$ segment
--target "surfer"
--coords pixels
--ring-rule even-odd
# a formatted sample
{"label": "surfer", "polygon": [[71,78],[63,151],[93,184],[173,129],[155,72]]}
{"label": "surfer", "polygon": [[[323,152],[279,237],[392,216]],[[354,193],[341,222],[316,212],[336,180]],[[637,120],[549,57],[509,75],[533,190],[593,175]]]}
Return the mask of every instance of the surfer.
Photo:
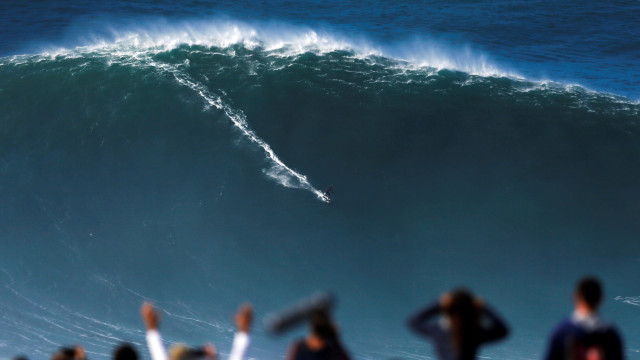
{"label": "surfer", "polygon": [[333,184],[324,192],[323,196],[326,201],[331,201],[331,196],[335,194],[333,190]]}

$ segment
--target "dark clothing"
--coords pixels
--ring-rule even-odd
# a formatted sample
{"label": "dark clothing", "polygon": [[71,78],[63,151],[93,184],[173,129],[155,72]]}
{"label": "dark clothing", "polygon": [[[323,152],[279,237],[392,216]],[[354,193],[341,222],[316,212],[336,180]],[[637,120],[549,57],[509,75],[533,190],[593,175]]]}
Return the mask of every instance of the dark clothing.
{"label": "dark clothing", "polygon": [[466,349],[459,350],[454,347],[452,335],[450,329],[440,321],[442,310],[439,303],[435,303],[412,316],[409,320],[408,325],[413,331],[421,335],[431,338],[436,349],[437,354],[440,360],[472,360],[476,358],[477,351],[481,344],[497,340],[506,337],[509,330],[505,324],[492,310],[485,306],[481,314],[480,326],[473,337],[474,343]]}
{"label": "dark clothing", "polygon": [[546,355],[545,360],[584,360],[588,359],[609,360],[624,360],[624,354],[621,337],[615,327],[602,321],[596,317],[582,318],[575,315],[572,317],[564,320],[554,330],[549,343],[549,347]]}
{"label": "dark clothing", "polygon": [[295,343],[294,348],[293,360],[350,360],[349,356],[339,344],[329,344],[317,351],[310,349],[305,340],[301,339]]}
{"label": "dark clothing", "polygon": [[324,192],[324,196],[327,198],[329,198],[334,194],[333,187],[334,186],[331,186]]}

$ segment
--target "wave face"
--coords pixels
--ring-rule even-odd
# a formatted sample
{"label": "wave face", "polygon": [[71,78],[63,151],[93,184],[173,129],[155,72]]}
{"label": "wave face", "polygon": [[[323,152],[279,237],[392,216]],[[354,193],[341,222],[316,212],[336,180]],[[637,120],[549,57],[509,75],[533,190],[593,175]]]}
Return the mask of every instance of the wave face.
{"label": "wave face", "polygon": [[144,28],[158,34],[170,29],[180,30],[179,35],[208,28],[212,22],[239,22],[230,19],[243,19],[251,25],[243,28],[273,30],[271,35],[277,38],[296,26],[327,30],[344,35],[350,39],[369,39],[372,43],[388,45],[398,56],[419,57],[433,55],[430,44],[438,48],[437,56],[453,47],[459,55],[467,49],[479,49],[530,79],[549,79],[566,83],[577,83],[592,89],[620,94],[636,100],[640,98],[638,63],[640,51],[637,41],[640,36],[636,15],[640,9],[637,1],[607,2],[588,2],[570,0],[551,4],[537,1],[497,0],[491,8],[482,2],[457,1],[413,0],[391,3],[356,3],[303,1],[295,3],[285,0],[276,0],[266,3],[253,0],[219,1],[186,0],[178,2],[166,0],[150,1],[144,0],[126,1],[114,0],[104,4],[90,3],[80,0],[46,0],[26,6],[20,1],[7,0],[0,4],[0,56],[42,52],[43,48],[62,46],[67,48],[94,43],[99,39],[113,40],[113,32]]}
{"label": "wave face", "polygon": [[[467,284],[497,306],[518,332],[509,343],[486,350],[488,356],[515,360],[539,355],[555,316],[568,312],[571,284],[583,272],[598,272],[617,299],[637,298],[640,173],[640,104],[626,98],[559,83],[528,81],[471,52],[449,53],[435,46],[418,59],[315,31],[299,29],[279,38],[266,31],[230,23],[200,27],[116,32],[113,40],[45,54],[0,59],[0,224],[3,234],[0,281],[0,358],[22,352],[44,359],[58,344],[84,343],[93,358],[107,358],[112,347],[120,341],[144,342],[137,310],[143,299],[151,299],[165,310],[163,331],[169,340],[198,344],[212,339],[224,353],[229,344],[233,327],[229,317],[239,302],[250,299],[262,313],[322,287],[333,289],[341,298],[338,315],[348,347],[360,358],[420,357],[430,350],[406,331],[401,323],[412,310],[454,285]],[[634,301],[610,301],[607,310],[627,334],[638,333]],[[269,339],[258,326],[253,350],[255,358],[275,358],[284,353],[288,338]],[[322,189],[333,183],[337,192],[331,205],[322,202]]]}

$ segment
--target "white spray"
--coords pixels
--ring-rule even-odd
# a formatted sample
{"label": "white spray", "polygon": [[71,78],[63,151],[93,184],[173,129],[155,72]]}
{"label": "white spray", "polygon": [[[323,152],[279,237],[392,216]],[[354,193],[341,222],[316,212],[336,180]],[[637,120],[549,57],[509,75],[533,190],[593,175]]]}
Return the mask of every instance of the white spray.
{"label": "white spray", "polygon": [[223,101],[221,97],[213,94],[203,85],[190,79],[187,75],[180,72],[176,67],[165,64],[158,63],[150,60],[148,64],[165,71],[171,73],[178,82],[194,91],[209,105],[224,112],[226,116],[230,119],[235,127],[241,131],[242,135],[253,143],[257,145],[264,151],[266,159],[269,161],[271,166],[267,169],[263,169],[264,173],[275,180],[280,184],[286,187],[291,188],[303,189],[311,192],[316,195],[318,199],[323,201],[328,202],[323,193],[314,187],[309,181],[306,176],[292,169],[288,166],[276,155],[271,146],[259,137],[250,127],[243,112],[239,110],[234,109]]}

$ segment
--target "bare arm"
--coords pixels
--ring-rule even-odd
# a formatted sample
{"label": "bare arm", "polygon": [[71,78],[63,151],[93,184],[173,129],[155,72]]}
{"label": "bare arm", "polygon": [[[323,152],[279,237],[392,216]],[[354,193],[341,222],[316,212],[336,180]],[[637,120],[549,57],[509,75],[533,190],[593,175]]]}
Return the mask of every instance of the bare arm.
{"label": "bare arm", "polygon": [[485,316],[488,321],[488,325],[483,327],[483,331],[482,342],[489,342],[501,339],[507,336],[509,332],[509,330],[505,322],[499,317],[495,311],[483,303],[481,307],[482,314]]}
{"label": "bare arm", "polygon": [[245,360],[246,351],[250,343],[250,338],[249,334],[253,317],[253,307],[249,304],[243,304],[236,315],[236,319],[237,331],[234,337],[232,348],[229,358],[229,360]]}
{"label": "bare arm", "polygon": [[297,341],[289,346],[286,356],[285,360],[294,360],[296,359],[298,350],[299,344]]}
{"label": "bare arm", "polygon": [[432,334],[434,327],[432,323],[432,319],[440,314],[441,310],[441,305],[438,303],[434,303],[419,311],[409,318],[408,327],[413,330],[413,331],[422,335],[428,335]]}
{"label": "bare arm", "polygon": [[151,356],[152,360],[167,360],[167,354],[162,342],[162,339],[158,330],[159,320],[159,316],[152,304],[145,302],[141,308],[141,315],[146,328],[146,337],[147,343]]}

